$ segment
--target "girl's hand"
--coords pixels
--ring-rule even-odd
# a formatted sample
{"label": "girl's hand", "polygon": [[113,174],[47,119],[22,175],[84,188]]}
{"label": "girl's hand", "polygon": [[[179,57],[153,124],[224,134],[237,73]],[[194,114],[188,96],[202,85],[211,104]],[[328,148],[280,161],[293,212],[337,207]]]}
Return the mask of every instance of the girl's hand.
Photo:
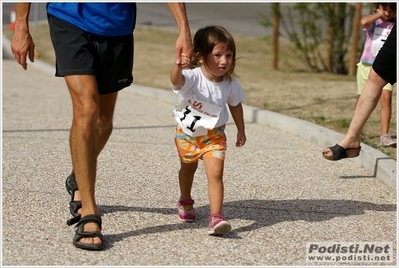
{"label": "girl's hand", "polygon": [[236,145],[238,147],[242,147],[246,142],[246,138],[245,131],[243,130],[238,130],[237,134],[237,138]]}
{"label": "girl's hand", "polygon": [[177,67],[184,68],[188,67],[190,62],[190,58],[184,53],[181,53],[181,58],[180,63],[176,64],[179,66]]}
{"label": "girl's hand", "polygon": [[185,82],[185,78],[184,77],[182,74],[183,69],[188,66],[189,62],[190,62],[189,58],[185,53],[181,53],[180,56],[180,62],[175,62],[175,63],[172,68],[170,75],[170,79],[173,85],[177,87],[181,87],[183,86]]}
{"label": "girl's hand", "polygon": [[380,17],[383,21],[387,20],[387,18],[382,10],[378,9],[377,8],[376,13],[377,13],[381,16]]}

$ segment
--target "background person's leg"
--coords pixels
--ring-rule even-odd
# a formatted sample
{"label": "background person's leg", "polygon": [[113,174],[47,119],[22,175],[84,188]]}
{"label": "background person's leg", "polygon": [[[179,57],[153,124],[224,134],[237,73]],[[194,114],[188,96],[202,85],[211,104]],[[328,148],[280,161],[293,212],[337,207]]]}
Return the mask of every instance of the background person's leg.
{"label": "background person's leg", "polygon": [[[372,68],[370,71],[369,76],[367,81],[363,92],[360,96],[350,125],[347,132],[341,141],[338,142],[339,145],[346,149],[351,148],[358,148],[360,145],[360,135],[362,130],[370,115],[375,108],[379,100],[381,95],[382,89],[387,82],[378,75]],[[333,154],[331,149],[327,148],[323,152],[324,156],[331,157]]]}

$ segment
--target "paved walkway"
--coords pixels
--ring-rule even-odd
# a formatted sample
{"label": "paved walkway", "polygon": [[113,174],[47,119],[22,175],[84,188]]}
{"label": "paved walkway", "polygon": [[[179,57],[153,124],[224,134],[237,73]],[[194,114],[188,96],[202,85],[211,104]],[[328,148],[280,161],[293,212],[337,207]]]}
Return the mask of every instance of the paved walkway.
{"label": "paved walkway", "polygon": [[[283,130],[247,120],[246,129],[248,141],[243,148],[234,148],[235,126],[229,123],[226,134],[230,142],[225,168],[225,198],[224,213],[232,223],[233,231],[222,237],[207,236],[207,219],[209,212],[206,177],[201,163],[194,182],[193,193],[198,220],[191,224],[180,223],[176,214],[176,203],[179,196],[177,176],[179,164],[173,140],[175,123],[172,114],[173,103],[161,99],[159,91],[152,91],[158,98],[143,96],[142,87],[134,86],[121,92],[117,103],[113,133],[99,160],[96,198],[103,215],[103,231],[107,250],[100,252],[81,251],[72,245],[74,229],[65,224],[70,216],[68,206],[69,198],[63,182],[71,170],[68,139],[72,115],[71,102],[63,79],[56,78],[38,63],[30,64],[26,72],[13,60],[3,59],[2,184],[3,200],[2,209],[2,266],[60,266],[89,265],[112,266],[237,266],[316,265],[306,261],[307,243],[314,242],[348,243],[371,242],[388,242],[393,244],[393,261],[383,264],[396,265],[397,222],[396,191],[381,180],[376,178],[376,174],[350,160],[328,162],[321,157],[322,146]],[[279,124],[293,127],[294,121],[279,119]],[[355,265],[378,265],[382,262],[356,262]]]}

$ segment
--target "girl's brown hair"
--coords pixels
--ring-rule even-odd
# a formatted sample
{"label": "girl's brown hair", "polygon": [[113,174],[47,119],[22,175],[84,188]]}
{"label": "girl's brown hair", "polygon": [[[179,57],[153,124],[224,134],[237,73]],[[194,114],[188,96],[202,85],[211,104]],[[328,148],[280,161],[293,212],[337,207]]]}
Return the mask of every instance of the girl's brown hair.
{"label": "girl's brown hair", "polygon": [[235,76],[234,72],[236,57],[236,46],[233,38],[231,34],[224,28],[220,26],[208,26],[198,30],[194,36],[193,45],[194,54],[193,58],[190,63],[190,68],[200,67],[200,62],[201,58],[206,66],[206,56],[212,52],[214,47],[220,43],[227,45],[227,48],[233,52],[233,62],[226,75],[229,80],[231,76]]}
{"label": "girl's brown hair", "polygon": [[389,9],[396,10],[396,2],[392,2],[390,3],[374,3],[374,9],[376,10],[378,9],[380,5],[385,8],[388,6],[391,8]]}

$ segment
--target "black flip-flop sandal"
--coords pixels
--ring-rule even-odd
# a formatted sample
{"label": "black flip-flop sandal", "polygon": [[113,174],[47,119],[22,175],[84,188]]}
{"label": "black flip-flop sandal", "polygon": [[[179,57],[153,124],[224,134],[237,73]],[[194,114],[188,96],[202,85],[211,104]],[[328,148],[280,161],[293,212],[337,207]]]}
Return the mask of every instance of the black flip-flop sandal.
{"label": "black flip-flop sandal", "polygon": [[322,155],[325,159],[333,161],[337,161],[346,158],[353,158],[359,156],[361,147],[355,148],[350,148],[346,149],[341,146],[338,144],[335,145],[331,147],[328,147],[331,151],[334,154],[331,156],[326,156],[323,151]]}
{"label": "black flip-flop sandal", "polygon": [[[100,216],[93,214],[91,214],[81,218],[74,228],[76,228],[75,235],[73,241],[74,246],[81,249],[98,251],[103,249],[104,245],[104,241],[103,236],[101,233],[102,225],[102,221]],[[100,244],[89,244],[78,242],[82,238],[88,238],[90,237],[98,237],[103,242]],[[100,229],[100,231],[88,232],[84,232],[84,225],[88,223],[97,223]]]}
{"label": "black flip-flop sandal", "polygon": [[75,201],[74,199],[75,193],[78,189],[74,172],[73,170],[72,172],[67,178],[65,184],[68,192],[71,197],[71,200],[69,204],[70,208],[70,213],[72,214],[73,218],[69,220],[68,221],[68,225],[71,225],[79,221],[81,216],[78,212],[78,210],[83,207],[82,206],[81,201]]}

